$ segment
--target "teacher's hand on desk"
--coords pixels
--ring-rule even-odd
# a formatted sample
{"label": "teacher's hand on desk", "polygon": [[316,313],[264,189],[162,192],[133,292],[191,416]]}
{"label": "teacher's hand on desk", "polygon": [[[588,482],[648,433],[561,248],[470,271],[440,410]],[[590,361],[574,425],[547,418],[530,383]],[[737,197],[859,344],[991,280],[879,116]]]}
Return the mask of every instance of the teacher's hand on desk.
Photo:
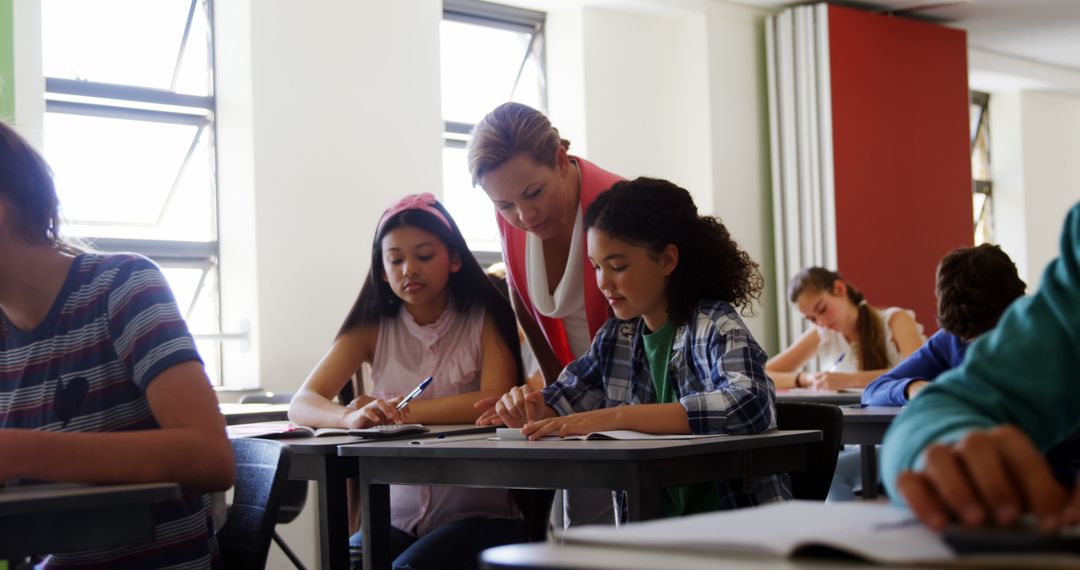
{"label": "teacher's hand on desk", "polygon": [[527,386],[516,386],[502,396],[482,399],[475,403],[474,408],[483,411],[476,421],[476,425],[494,425],[503,424],[508,427],[519,428],[533,421],[556,416],[555,411],[544,403],[543,393],[539,391],[533,391]]}
{"label": "teacher's hand on desk", "polygon": [[995,525],[1004,526],[1016,524],[1022,515],[1030,513],[1035,516],[1040,529],[1050,532],[1080,521],[1080,487],[1070,493],[1056,481],[1045,458],[1026,435],[1014,426],[1004,425],[992,429],[973,431],[954,444],[938,444],[927,447],[924,453],[925,465],[921,471],[905,471],[897,478],[897,487],[911,509],[924,524],[936,530],[943,530],[952,518],[967,526]]}

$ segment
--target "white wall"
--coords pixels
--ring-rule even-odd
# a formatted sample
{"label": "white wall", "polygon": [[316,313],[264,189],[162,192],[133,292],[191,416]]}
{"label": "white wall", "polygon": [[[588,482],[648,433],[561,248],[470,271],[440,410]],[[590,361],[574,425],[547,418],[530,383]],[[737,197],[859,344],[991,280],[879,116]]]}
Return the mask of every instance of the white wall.
{"label": "white wall", "polygon": [[[438,30],[442,4],[437,0],[357,2],[349,0],[325,0],[298,5],[284,0],[231,0],[216,3],[218,127],[223,310],[226,330],[237,330],[247,320],[253,338],[247,352],[233,345],[227,355],[226,382],[281,392],[295,391],[328,347],[360,288],[369,266],[371,241],[377,219],[384,208],[401,195],[426,191],[441,194],[442,124],[440,115]],[[317,567],[317,503],[314,486],[301,518],[278,529],[309,567]],[[269,568],[289,568],[287,560],[272,546]]]}
{"label": "white wall", "polygon": [[1033,91],[1003,91],[990,94],[991,161],[994,184],[996,229],[999,242],[1015,261],[1031,292],[1037,287],[1046,264],[1059,254],[1059,238],[1065,213],[1080,200],[1080,160],[1080,97]]}
{"label": "white wall", "polygon": [[713,173],[712,187],[713,213],[721,218],[737,242],[760,266],[767,284],[756,317],[745,319],[754,336],[770,355],[778,351],[778,326],[775,288],[785,286],[776,282],[773,243],[768,110],[764,30],[766,12],[714,0],[708,3],[706,12],[710,127],[709,132],[711,151],[708,157]]}
{"label": "white wall", "polygon": [[972,89],[990,93],[990,157],[993,181],[995,229],[997,241],[1014,260],[1030,291],[1037,289],[1046,264],[1059,254],[1058,240],[1065,214],[1080,198],[1080,136],[1080,71],[1072,70],[976,49],[969,49],[969,81]]}
{"label": "white wall", "polygon": [[[437,0],[364,2],[328,0],[306,4],[302,11],[286,0],[250,1],[250,87],[248,108],[239,101],[218,113],[224,128],[232,126],[229,110],[239,111],[238,123],[248,126],[250,151],[254,222],[254,280],[257,290],[260,385],[272,391],[294,391],[328,347],[357,294],[368,269],[372,234],[379,215],[394,199],[408,193],[428,191],[439,194],[441,183],[442,122],[440,117],[438,28],[442,6]],[[223,79],[218,94],[226,102],[232,95]],[[223,154],[235,150],[223,135]],[[223,224],[222,245],[226,248],[229,236]],[[218,69],[221,77],[231,69]],[[229,34],[219,29],[219,38]]]}
{"label": "white wall", "polygon": [[21,0],[12,3],[14,62],[14,87],[15,107],[14,126],[18,132],[40,151],[44,148],[43,126],[44,108],[44,87],[41,36],[41,0]]}
{"label": "white wall", "polygon": [[[667,178],[690,190],[702,213],[720,216],[740,245],[763,267],[768,287],[772,287],[772,233],[768,170],[767,105],[764,75],[763,11],[715,0],[674,4],[643,2],[603,2],[601,7],[559,8],[549,11],[549,70],[564,67],[554,46],[560,41],[581,42],[581,52],[569,54],[571,70],[584,61],[583,91],[575,84],[573,93],[583,92],[582,107],[555,104],[565,95],[554,77],[551,82],[551,119],[573,141],[572,149],[609,170],[627,177],[648,176]],[[756,316],[746,319],[754,335],[771,352],[776,350],[775,297],[766,290]],[[562,127],[564,112],[572,117],[573,132]],[[587,151],[571,133],[584,132]]]}

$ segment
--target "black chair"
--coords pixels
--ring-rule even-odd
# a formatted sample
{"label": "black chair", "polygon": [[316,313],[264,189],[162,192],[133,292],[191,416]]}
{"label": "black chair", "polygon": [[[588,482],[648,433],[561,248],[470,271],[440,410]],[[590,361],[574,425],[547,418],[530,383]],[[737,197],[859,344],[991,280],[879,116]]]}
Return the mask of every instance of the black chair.
{"label": "black chair", "polygon": [[[295,520],[303,509],[307,499],[308,491],[308,482],[300,480],[286,480],[281,496],[276,523],[281,524],[286,524]],[[243,396],[239,399],[239,404],[286,404],[290,402],[294,394],[288,393],[265,392],[261,394],[251,394]],[[272,535],[273,540],[297,569],[306,570],[301,560],[287,544],[275,529]]]}
{"label": "black chair", "polygon": [[245,568],[260,569],[265,567],[283,488],[290,466],[289,448],[276,441],[247,438],[240,438],[231,440],[236,460],[236,477],[233,500],[224,526],[218,534],[218,541],[226,567],[230,569]]}
{"label": "black chair", "polygon": [[778,430],[820,430],[823,435],[823,441],[808,445],[806,451],[806,471],[789,473],[794,498],[799,499],[824,501],[828,493],[836,466],[838,454],[841,447],[841,440],[843,425],[843,414],[838,406],[826,404],[778,402],[776,408]]}

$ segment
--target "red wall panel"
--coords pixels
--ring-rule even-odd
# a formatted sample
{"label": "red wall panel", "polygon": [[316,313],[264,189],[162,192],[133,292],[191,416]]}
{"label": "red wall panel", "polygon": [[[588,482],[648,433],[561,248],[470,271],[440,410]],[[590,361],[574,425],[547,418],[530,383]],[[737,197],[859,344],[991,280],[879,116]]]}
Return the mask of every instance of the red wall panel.
{"label": "red wall panel", "polygon": [[830,5],[828,18],[832,100],[837,253],[839,270],[866,294],[870,303],[877,306],[901,306],[915,310],[919,321],[927,327],[927,335],[936,330],[935,267],[940,258],[953,248],[972,245],[973,235],[965,31]]}

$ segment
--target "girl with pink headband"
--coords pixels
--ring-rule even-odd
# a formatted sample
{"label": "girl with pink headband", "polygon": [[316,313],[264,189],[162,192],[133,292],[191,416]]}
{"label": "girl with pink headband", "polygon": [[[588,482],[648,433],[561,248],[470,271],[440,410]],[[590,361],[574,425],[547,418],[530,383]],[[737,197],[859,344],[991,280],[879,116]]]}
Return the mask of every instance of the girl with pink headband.
{"label": "girl with pink headband", "polygon": [[[459,228],[445,209],[430,193],[403,197],[383,213],[373,241],[370,270],[357,299],[327,354],[316,366],[290,404],[289,420],[302,425],[351,428],[390,423],[458,424],[475,422],[480,412],[473,405],[482,399],[502,394],[523,380],[516,321],[507,301],[492,284],[467,247]],[[391,486],[391,548],[395,567],[423,568],[475,568],[479,553],[485,548],[525,540],[525,526],[507,490],[416,486]],[[372,390],[344,405],[332,401],[365,363],[371,366]],[[396,404],[421,381],[430,376],[433,380],[428,388],[399,411]],[[355,553],[360,549],[363,536],[358,532],[349,539]]]}

